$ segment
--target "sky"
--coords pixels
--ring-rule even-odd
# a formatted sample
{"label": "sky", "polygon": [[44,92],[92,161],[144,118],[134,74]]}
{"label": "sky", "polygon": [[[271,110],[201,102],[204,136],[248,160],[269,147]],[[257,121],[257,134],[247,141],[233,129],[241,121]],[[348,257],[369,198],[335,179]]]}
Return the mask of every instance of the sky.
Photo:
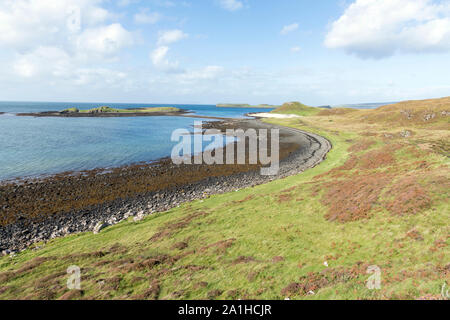
{"label": "sky", "polygon": [[288,101],[299,101],[311,105],[330,105],[356,103],[383,102],[450,96],[450,0],[243,0],[0,0],[0,101],[46,101],[156,103],[174,104],[259,103],[278,104]]}

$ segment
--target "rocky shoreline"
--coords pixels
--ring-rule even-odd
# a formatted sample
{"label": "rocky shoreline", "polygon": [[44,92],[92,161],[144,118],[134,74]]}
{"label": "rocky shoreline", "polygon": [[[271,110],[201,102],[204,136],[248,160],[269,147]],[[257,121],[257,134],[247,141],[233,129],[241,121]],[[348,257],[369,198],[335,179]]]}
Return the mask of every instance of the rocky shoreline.
{"label": "rocky shoreline", "polygon": [[[77,194],[75,198],[85,206],[79,206],[77,201],[70,202],[69,210],[60,208],[61,212],[41,217],[17,216],[12,222],[4,223],[0,228],[0,252],[7,254],[24,249],[36,243],[75,233],[92,231],[100,225],[113,225],[134,216],[135,222],[150,214],[166,211],[183,203],[205,198],[211,195],[224,193],[265,183],[277,179],[300,173],[315,166],[324,160],[332,146],[329,141],[318,135],[291,128],[280,127],[280,143],[282,158],[278,175],[274,176],[261,176],[258,167],[251,166],[219,168],[203,165],[182,167],[173,165],[167,159],[159,164],[117,169],[112,173],[106,173],[101,176],[96,172],[74,178],[67,176],[56,176],[44,182],[37,181],[26,183],[22,186],[16,185],[0,186],[0,193],[13,198],[16,194],[24,196],[29,188],[35,197],[41,197],[40,187],[43,183],[47,189],[51,186],[60,184],[70,186],[78,183],[81,190],[85,187],[84,183],[103,185],[104,191],[110,191],[107,187],[114,188],[117,179],[118,185],[128,185],[124,181],[138,187],[141,181],[156,181],[157,187],[144,187],[124,197],[118,197],[113,194],[102,195],[108,201],[90,204]],[[232,124],[241,127],[273,128],[278,127],[255,120],[221,122],[222,127],[228,127]],[[158,170],[163,170],[161,175],[179,176],[177,170],[186,176],[186,180],[181,179],[176,183],[167,182],[168,177],[158,180]],[[4,204],[0,209],[2,215],[7,216],[7,209]],[[195,177],[199,176],[199,172],[203,174],[194,182],[186,182]],[[25,200],[19,198],[17,202],[11,202],[12,206]],[[50,207],[49,203],[44,203],[42,207]],[[56,195],[64,199],[67,195]],[[220,127],[216,121],[213,126]]]}

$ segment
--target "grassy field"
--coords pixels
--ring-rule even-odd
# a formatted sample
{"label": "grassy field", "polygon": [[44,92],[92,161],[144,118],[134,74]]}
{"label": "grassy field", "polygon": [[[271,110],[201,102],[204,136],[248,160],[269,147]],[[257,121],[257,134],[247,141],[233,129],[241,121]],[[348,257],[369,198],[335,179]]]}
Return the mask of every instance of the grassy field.
{"label": "grassy field", "polygon": [[77,108],[71,108],[61,111],[64,113],[120,113],[142,113],[163,112],[178,112],[181,110],[180,109],[173,107],[151,107],[147,108],[125,109],[118,109],[105,106],[100,107],[87,110],[80,110]]}
{"label": "grassy field", "polygon": [[[29,249],[13,257],[7,256],[0,258],[0,298],[51,299],[366,299],[441,299],[441,288],[445,283],[450,284],[450,252],[448,248],[450,234],[449,185],[449,120],[450,102],[450,98],[423,102],[410,102],[381,108],[377,110],[320,110],[300,118],[269,121],[324,135],[333,143],[333,149],[322,164],[301,174],[267,184],[186,204],[170,211],[153,215],[139,222],[128,221],[104,230],[99,234],[85,233],[53,240],[38,250]],[[74,264],[81,268],[81,291],[70,291],[65,287],[68,276],[65,269]],[[380,290],[369,290],[366,285],[371,265],[380,269],[381,285]],[[290,109],[295,113],[304,115],[304,108],[300,105],[300,110]]]}

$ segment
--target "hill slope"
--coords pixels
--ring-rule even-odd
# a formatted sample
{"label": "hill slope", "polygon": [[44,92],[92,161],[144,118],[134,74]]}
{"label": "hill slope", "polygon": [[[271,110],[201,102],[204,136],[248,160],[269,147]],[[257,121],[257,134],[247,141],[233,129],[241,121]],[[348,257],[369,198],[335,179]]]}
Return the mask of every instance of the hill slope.
{"label": "hill slope", "polygon": [[[0,257],[0,298],[71,298],[178,299],[366,299],[440,299],[441,286],[450,278],[450,263],[448,254],[450,209],[448,203],[450,188],[449,154],[445,142],[450,140],[448,121],[449,105],[435,100],[430,103],[405,103],[396,107],[384,107],[377,110],[359,110],[341,114],[318,114],[312,117],[269,121],[321,134],[333,142],[333,149],[321,165],[302,174],[253,188],[216,196],[184,205],[165,213],[156,214],[136,223],[131,220],[106,229],[99,234],[86,233],[54,240],[37,250],[27,250],[14,257]],[[68,276],[65,271],[70,264],[80,266],[82,291],[69,291],[65,286]],[[402,109],[436,113],[435,118],[428,121],[396,121]],[[380,270],[381,290],[369,290],[366,285],[370,270]]]}
{"label": "hill slope", "polygon": [[270,112],[273,112],[271,113],[286,114],[293,114],[303,116],[308,116],[318,114],[321,110],[322,109],[307,106],[299,102],[289,102],[284,104],[280,107]]}
{"label": "hill slope", "polygon": [[379,123],[381,122],[387,125],[404,126],[411,125],[421,127],[432,128],[440,127],[444,129],[447,128],[450,123],[449,115],[450,107],[450,97],[445,98],[411,101],[407,101],[381,107],[372,112],[361,112],[360,118],[371,123]]}

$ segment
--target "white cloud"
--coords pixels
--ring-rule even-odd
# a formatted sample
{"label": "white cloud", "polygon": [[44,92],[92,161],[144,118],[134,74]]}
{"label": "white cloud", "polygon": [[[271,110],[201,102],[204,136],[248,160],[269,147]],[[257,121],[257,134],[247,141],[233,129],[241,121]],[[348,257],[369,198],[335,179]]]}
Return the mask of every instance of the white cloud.
{"label": "white cloud", "polygon": [[296,53],[301,51],[301,48],[298,46],[293,47],[291,48],[291,52],[292,52]]}
{"label": "white cloud", "polygon": [[127,74],[123,72],[108,69],[104,68],[84,68],[76,71],[74,75],[75,77],[75,84],[80,85],[86,85],[96,83],[105,83],[110,86],[115,85],[122,82],[127,78]]}
{"label": "white cloud", "polygon": [[133,44],[134,40],[132,34],[123,28],[120,24],[117,23],[106,26],[84,30],[77,38],[77,47],[79,52],[90,53],[100,57],[107,57],[115,54],[122,48]]}
{"label": "white cloud", "polygon": [[162,46],[157,48],[151,53],[151,59],[154,65],[157,66],[164,64],[167,60],[166,61],[166,56],[169,50],[169,47],[166,46]]}
{"label": "white cloud", "polygon": [[45,48],[59,47],[64,48],[65,52],[75,59],[81,56],[97,58],[110,57],[126,46],[133,44],[134,36],[119,23],[105,24],[106,21],[114,16],[100,5],[102,0],[19,0],[11,1],[0,1],[0,48],[21,54],[23,59],[26,54],[44,56],[39,53]]}
{"label": "white cloud", "polygon": [[149,9],[144,9],[134,15],[134,21],[139,24],[154,24],[161,20],[162,17],[160,13],[156,12],[150,12]]}
{"label": "white cloud", "polygon": [[[71,66],[70,57],[65,51],[57,47],[47,47],[41,46],[31,52],[20,55],[13,64],[13,68],[19,76],[27,78],[43,74],[56,76],[67,75],[70,71]],[[52,65],[48,65],[50,61]]]}
{"label": "white cloud", "polygon": [[48,0],[19,0],[11,1],[0,1],[0,46],[7,46],[8,48],[27,49],[31,48],[37,45],[48,45],[56,41],[62,41],[75,32],[79,31],[82,26],[92,26],[105,21],[108,17],[108,11],[98,6],[101,0],[60,0],[56,1]]}
{"label": "white cloud", "polygon": [[158,41],[158,45],[165,45],[177,42],[188,37],[188,35],[181,30],[177,29],[174,30],[162,31],[159,32]]}
{"label": "white cloud", "polygon": [[67,52],[60,48],[54,47],[38,47],[37,49],[25,54],[19,55],[12,67],[14,73],[23,79],[32,78],[33,83],[42,81],[51,84],[57,83],[61,84],[68,83],[71,85],[81,86],[95,84],[104,84],[111,86],[118,84],[122,81],[124,82],[127,78],[127,73],[100,67],[82,67],[76,58],[71,57]]}
{"label": "white cloud", "polygon": [[82,85],[95,82],[109,85],[123,80],[124,72],[114,70],[110,63],[114,61],[122,49],[134,43],[134,34],[125,29],[120,23],[106,22],[118,17],[102,7],[103,0],[1,0],[0,5],[0,49],[2,60],[0,61],[2,72],[8,75],[10,81],[17,81],[21,84],[18,88],[27,85],[42,86],[47,89],[49,85],[59,87],[77,85]]}
{"label": "white cloud", "polygon": [[280,33],[280,34],[285,35],[291,32],[295,31],[299,28],[299,24],[298,23],[294,23],[289,25],[284,26]]}
{"label": "white cloud", "polygon": [[117,3],[118,6],[121,7],[125,7],[131,5],[131,4],[140,2],[140,0],[118,0]]}
{"label": "white cloud", "polygon": [[188,71],[179,75],[179,79],[183,81],[188,81],[207,80],[211,80],[216,79],[219,75],[223,73],[224,69],[223,67],[219,66],[207,66],[205,67],[200,69]]}
{"label": "white cloud", "polygon": [[167,55],[170,49],[168,46],[158,46],[157,48],[150,53],[150,58],[154,66],[158,69],[165,72],[170,73],[178,73],[182,71],[179,67],[179,65],[178,61],[170,61],[167,57]]}
{"label": "white cloud", "polygon": [[235,0],[220,0],[220,6],[224,9],[230,11],[235,11],[239,10],[243,8],[243,4],[241,1]]}
{"label": "white cloud", "polygon": [[177,73],[182,71],[178,66],[178,61],[173,62],[168,60],[167,55],[170,49],[168,45],[179,41],[188,37],[188,35],[181,30],[177,29],[173,29],[175,30],[161,31],[159,33],[157,43],[157,48],[150,53],[150,58],[153,64],[156,68],[161,70],[165,72],[173,73]]}
{"label": "white cloud", "polygon": [[19,77],[29,78],[35,75],[37,71],[36,69],[36,65],[28,60],[27,58],[23,57],[19,59],[14,63],[13,68],[17,75],[21,76]]}
{"label": "white cloud", "polygon": [[84,20],[83,21],[83,22],[88,25],[94,25],[103,22],[113,16],[107,10],[99,7],[90,7],[89,10],[85,10],[81,11],[80,9],[80,15],[82,11],[84,16],[79,18]]}
{"label": "white cloud", "polygon": [[325,38],[325,45],[329,48],[340,48],[351,54],[355,54],[363,58],[381,58],[390,56],[396,53],[443,52],[450,50],[450,4],[446,2],[427,0],[357,0],[347,8],[342,16],[332,24],[331,29]]}

